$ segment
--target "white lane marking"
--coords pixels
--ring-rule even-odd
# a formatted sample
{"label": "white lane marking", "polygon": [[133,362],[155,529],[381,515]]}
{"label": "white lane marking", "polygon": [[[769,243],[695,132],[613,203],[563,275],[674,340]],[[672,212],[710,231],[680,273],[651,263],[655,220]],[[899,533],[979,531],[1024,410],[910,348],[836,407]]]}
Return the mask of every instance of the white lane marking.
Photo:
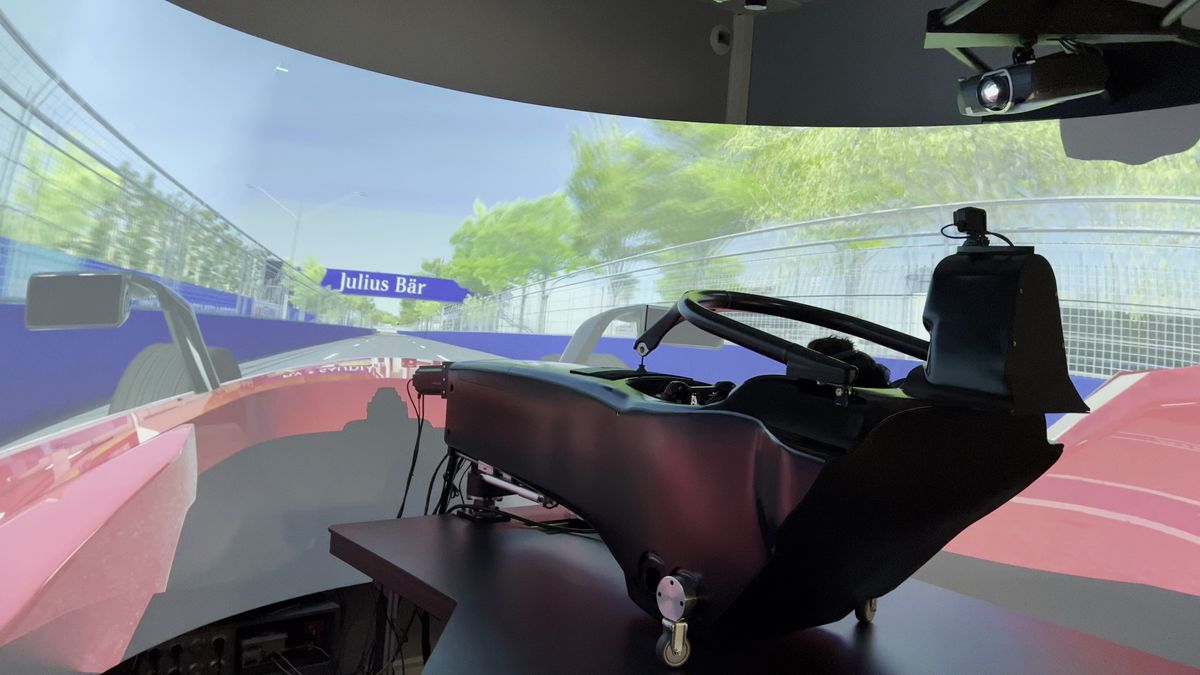
{"label": "white lane marking", "polygon": [[[1141,380],[1149,373],[1145,372],[1116,375],[1084,400],[1093,413]],[[1048,429],[1048,439],[1056,441],[1076,424],[1085,418],[1087,414],[1077,413],[1069,413],[1064,415]]]}
{"label": "white lane marking", "polygon": [[1200,445],[1178,439],[1159,436],[1148,434],[1140,434],[1129,432],[1117,432],[1111,438],[1145,443],[1167,448],[1178,449],[1195,453],[1200,453]]}
{"label": "white lane marking", "polygon": [[325,357],[324,358],[323,360],[328,360],[338,356],[338,352],[335,352]]}
{"label": "white lane marking", "polygon": [[354,342],[353,347],[359,347],[363,344],[361,342],[359,343],[355,343]]}
{"label": "white lane marking", "polygon": [[437,358],[438,358],[443,361],[450,361],[451,359],[441,354],[436,354]]}
{"label": "white lane marking", "polygon": [[417,345],[422,349],[426,349],[426,346],[424,345]]}
{"label": "white lane marking", "polygon": [[1054,473],[1047,473],[1045,477],[1078,481],[1134,491],[1150,494],[1186,503],[1200,507],[1200,501],[1167,492],[1152,489],[1139,486],[1096,479],[1082,476]]}
{"label": "white lane marking", "polygon": [[1068,503],[1046,500],[1021,497],[1015,497],[1010,502],[1045,508],[1076,512],[1101,518],[1125,523],[1153,530],[1182,540],[1186,542],[1200,546],[1200,536],[1154,521],[1123,513]]}

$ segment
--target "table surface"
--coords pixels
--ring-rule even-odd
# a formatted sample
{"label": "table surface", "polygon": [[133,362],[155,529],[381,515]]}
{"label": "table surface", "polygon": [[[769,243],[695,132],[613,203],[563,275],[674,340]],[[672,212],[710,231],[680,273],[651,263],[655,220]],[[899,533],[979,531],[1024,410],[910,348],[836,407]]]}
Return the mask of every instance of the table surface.
{"label": "table surface", "polygon": [[[660,666],[653,651],[661,626],[628,599],[620,569],[603,544],[592,538],[542,532],[516,523],[478,524],[450,515],[336,525],[331,527],[331,553],[447,623],[424,671],[426,675],[469,673],[814,673],[1195,673],[1194,669],[912,579],[880,600],[874,625],[859,627],[852,616],[834,624],[798,632],[785,638],[720,649],[694,640],[692,658],[685,668],[673,670]],[[542,509],[519,510],[528,517]]]}

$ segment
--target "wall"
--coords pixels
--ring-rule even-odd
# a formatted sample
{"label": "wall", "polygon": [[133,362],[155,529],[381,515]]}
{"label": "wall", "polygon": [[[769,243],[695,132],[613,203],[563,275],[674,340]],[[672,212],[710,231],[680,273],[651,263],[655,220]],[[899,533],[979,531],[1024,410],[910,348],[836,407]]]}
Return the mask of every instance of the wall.
{"label": "wall", "polygon": [[[87,329],[35,332],[24,327],[24,304],[0,304],[0,371],[5,379],[0,384],[0,444],[75,414],[101,405],[108,400],[125,368],[142,348],[155,342],[171,342],[165,322],[160,312],[134,310],[125,325],[117,329]],[[240,362],[332,341],[369,334],[371,329],[224,315],[197,315],[208,346],[228,348]]]}

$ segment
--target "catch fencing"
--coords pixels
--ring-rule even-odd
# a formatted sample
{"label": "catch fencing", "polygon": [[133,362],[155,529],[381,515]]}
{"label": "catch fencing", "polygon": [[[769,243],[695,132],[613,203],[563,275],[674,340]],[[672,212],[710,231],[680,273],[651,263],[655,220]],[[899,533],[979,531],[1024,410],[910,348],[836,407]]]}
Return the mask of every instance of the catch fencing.
{"label": "catch fencing", "polygon": [[177,290],[202,311],[364,326],[370,319],[345,296],[321,287],[227,220],[154,162],[100,116],[41,59],[0,12],[0,166],[0,302],[23,302],[27,277],[32,272],[124,269],[149,274]]}
{"label": "catch fencing", "polygon": [[[929,277],[937,262],[961,243],[942,237],[940,230],[962,204],[946,204],[822,219],[759,229],[627,257],[449,307],[414,328],[426,330],[569,334],[588,317],[610,308],[633,303],[671,303],[688,289],[727,289],[780,297],[851,314],[919,336],[926,335],[921,319]],[[1118,371],[1187,366],[1200,363],[1200,210],[1200,198],[1143,196],[1022,199],[974,203],[988,209],[990,229],[1009,235],[1018,245],[1032,245],[1053,264],[1057,276],[1070,369],[1077,375],[1107,377]],[[826,331],[776,318],[738,316],[770,332],[803,343]],[[633,325],[616,323],[607,332],[613,336],[633,336]]]}

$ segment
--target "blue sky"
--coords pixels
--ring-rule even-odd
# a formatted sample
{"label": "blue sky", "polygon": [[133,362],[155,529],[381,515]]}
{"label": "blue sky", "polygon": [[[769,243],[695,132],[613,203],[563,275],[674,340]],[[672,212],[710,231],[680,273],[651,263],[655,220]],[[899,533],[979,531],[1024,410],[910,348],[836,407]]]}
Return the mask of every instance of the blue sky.
{"label": "blue sky", "polygon": [[[367,194],[306,216],[299,242],[299,257],[314,255],[326,265],[402,273],[416,271],[421,258],[449,255],[448,238],[479,198],[488,203],[546,194],[562,188],[570,170],[569,132],[592,125],[592,115],[466,94],[372,73],[305,54],[223,27],[161,0],[0,0],[0,8],[46,61],[104,117],[162,167],[261,242],[285,256],[291,244],[293,218],[246,185],[257,183],[293,208],[311,208],[359,190]],[[635,129],[643,123],[626,119],[626,124]]]}

